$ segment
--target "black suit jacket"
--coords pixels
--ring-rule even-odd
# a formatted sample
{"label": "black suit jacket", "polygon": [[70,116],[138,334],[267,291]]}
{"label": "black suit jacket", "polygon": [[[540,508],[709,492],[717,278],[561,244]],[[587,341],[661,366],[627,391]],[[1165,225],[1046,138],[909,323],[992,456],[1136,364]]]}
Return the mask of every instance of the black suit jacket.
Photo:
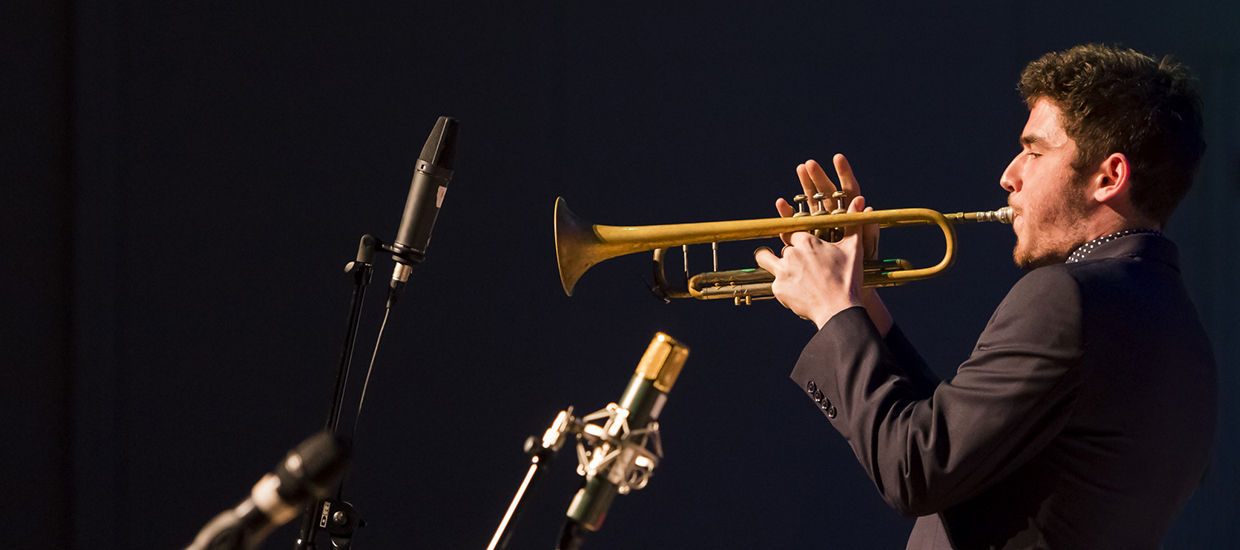
{"label": "black suit jacket", "polygon": [[908,548],[951,548],[1154,549],[1207,468],[1215,430],[1217,404],[1216,369],[1210,346],[1180,277],[1175,245],[1160,235],[1140,234],[1123,237],[1095,248],[1084,261],[1035,269],[1022,278],[998,307],[970,357],[949,381],[939,382],[896,327],[883,340],[862,308],[852,308],[835,315],[806,346],[792,374],[849,444],[887,502],[903,514],[920,517]]}

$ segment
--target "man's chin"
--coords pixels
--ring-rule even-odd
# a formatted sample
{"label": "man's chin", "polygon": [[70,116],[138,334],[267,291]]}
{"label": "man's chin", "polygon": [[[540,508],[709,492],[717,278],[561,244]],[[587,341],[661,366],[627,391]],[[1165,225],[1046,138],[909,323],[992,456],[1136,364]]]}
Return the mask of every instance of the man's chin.
{"label": "man's chin", "polygon": [[1028,270],[1031,270],[1046,266],[1065,262],[1067,258],[1067,254],[1063,254],[1052,251],[1038,251],[1036,252],[1023,249],[1018,242],[1013,251],[1013,260],[1018,267]]}

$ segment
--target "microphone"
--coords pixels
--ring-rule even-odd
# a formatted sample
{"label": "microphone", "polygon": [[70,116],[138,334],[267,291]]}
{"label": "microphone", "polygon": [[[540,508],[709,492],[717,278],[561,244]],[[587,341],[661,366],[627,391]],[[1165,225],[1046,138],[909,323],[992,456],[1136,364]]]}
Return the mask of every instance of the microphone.
{"label": "microphone", "polygon": [[349,450],[340,438],[324,430],[309,438],[288,453],[272,472],[265,475],[252,489],[249,497],[233,509],[223,512],[206,524],[186,550],[252,550],[257,548],[274,529],[296,517],[303,511],[306,504],[326,497],[343,474],[349,459]]}
{"label": "microphone", "polygon": [[435,221],[453,173],[458,121],[448,117],[439,117],[419,156],[397,235],[392,251],[397,262],[390,285],[388,303],[389,307],[399,299],[413,266],[423,262]]}
{"label": "microphone", "polygon": [[[614,496],[643,487],[657,459],[644,448],[646,434],[644,430],[657,419],[667,400],[667,396],[689,354],[689,348],[664,333],[657,333],[643,356],[618,405],[608,405],[611,416],[599,435],[600,445],[589,454],[589,464],[582,464],[587,479],[574,497],[566,514],[567,518],[557,550],[575,550],[580,546],[586,531],[597,531],[601,526]],[[585,432],[591,435],[590,424]]]}

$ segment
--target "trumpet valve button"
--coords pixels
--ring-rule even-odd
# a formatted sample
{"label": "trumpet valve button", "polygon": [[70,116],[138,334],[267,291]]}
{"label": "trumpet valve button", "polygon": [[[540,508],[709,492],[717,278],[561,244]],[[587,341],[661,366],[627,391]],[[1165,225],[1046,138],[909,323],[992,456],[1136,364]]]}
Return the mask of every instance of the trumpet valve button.
{"label": "trumpet valve button", "polygon": [[816,208],[814,212],[815,215],[826,214],[827,212],[824,202],[827,197],[824,193],[820,192],[813,195],[812,197],[816,204]]}
{"label": "trumpet valve button", "polygon": [[841,214],[847,212],[845,203],[846,193],[842,191],[837,191],[832,194],[832,198],[835,203],[835,209],[831,212],[834,214]]}
{"label": "trumpet valve button", "polygon": [[808,200],[807,196],[803,194],[799,194],[794,197],[794,201],[797,205],[797,211],[794,215],[794,217],[799,217],[804,216],[809,214],[806,211],[806,204]]}

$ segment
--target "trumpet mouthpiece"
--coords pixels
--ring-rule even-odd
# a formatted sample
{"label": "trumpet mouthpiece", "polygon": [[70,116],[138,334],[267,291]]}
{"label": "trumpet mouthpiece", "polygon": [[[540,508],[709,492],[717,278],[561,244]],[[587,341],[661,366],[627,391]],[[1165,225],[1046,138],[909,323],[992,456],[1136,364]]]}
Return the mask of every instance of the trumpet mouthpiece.
{"label": "trumpet mouthpiece", "polygon": [[998,222],[1008,224],[1012,224],[1012,210],[1010,206],[1006,206],[999,209],[992,211],[965,213],[945,214],[944,216],[949,221],[955,223],[964,221],[971,222]]}
{"label": "trumpet mouthpiece", "polygon": [[1009,206],[1005,206],[995,211],[985,213],[988,214],[993,214],[993,219],[987,220],[985,221],[998,221],[1002,223],[1009,224],[1013,223],[1013,217],[1012,208]]}

